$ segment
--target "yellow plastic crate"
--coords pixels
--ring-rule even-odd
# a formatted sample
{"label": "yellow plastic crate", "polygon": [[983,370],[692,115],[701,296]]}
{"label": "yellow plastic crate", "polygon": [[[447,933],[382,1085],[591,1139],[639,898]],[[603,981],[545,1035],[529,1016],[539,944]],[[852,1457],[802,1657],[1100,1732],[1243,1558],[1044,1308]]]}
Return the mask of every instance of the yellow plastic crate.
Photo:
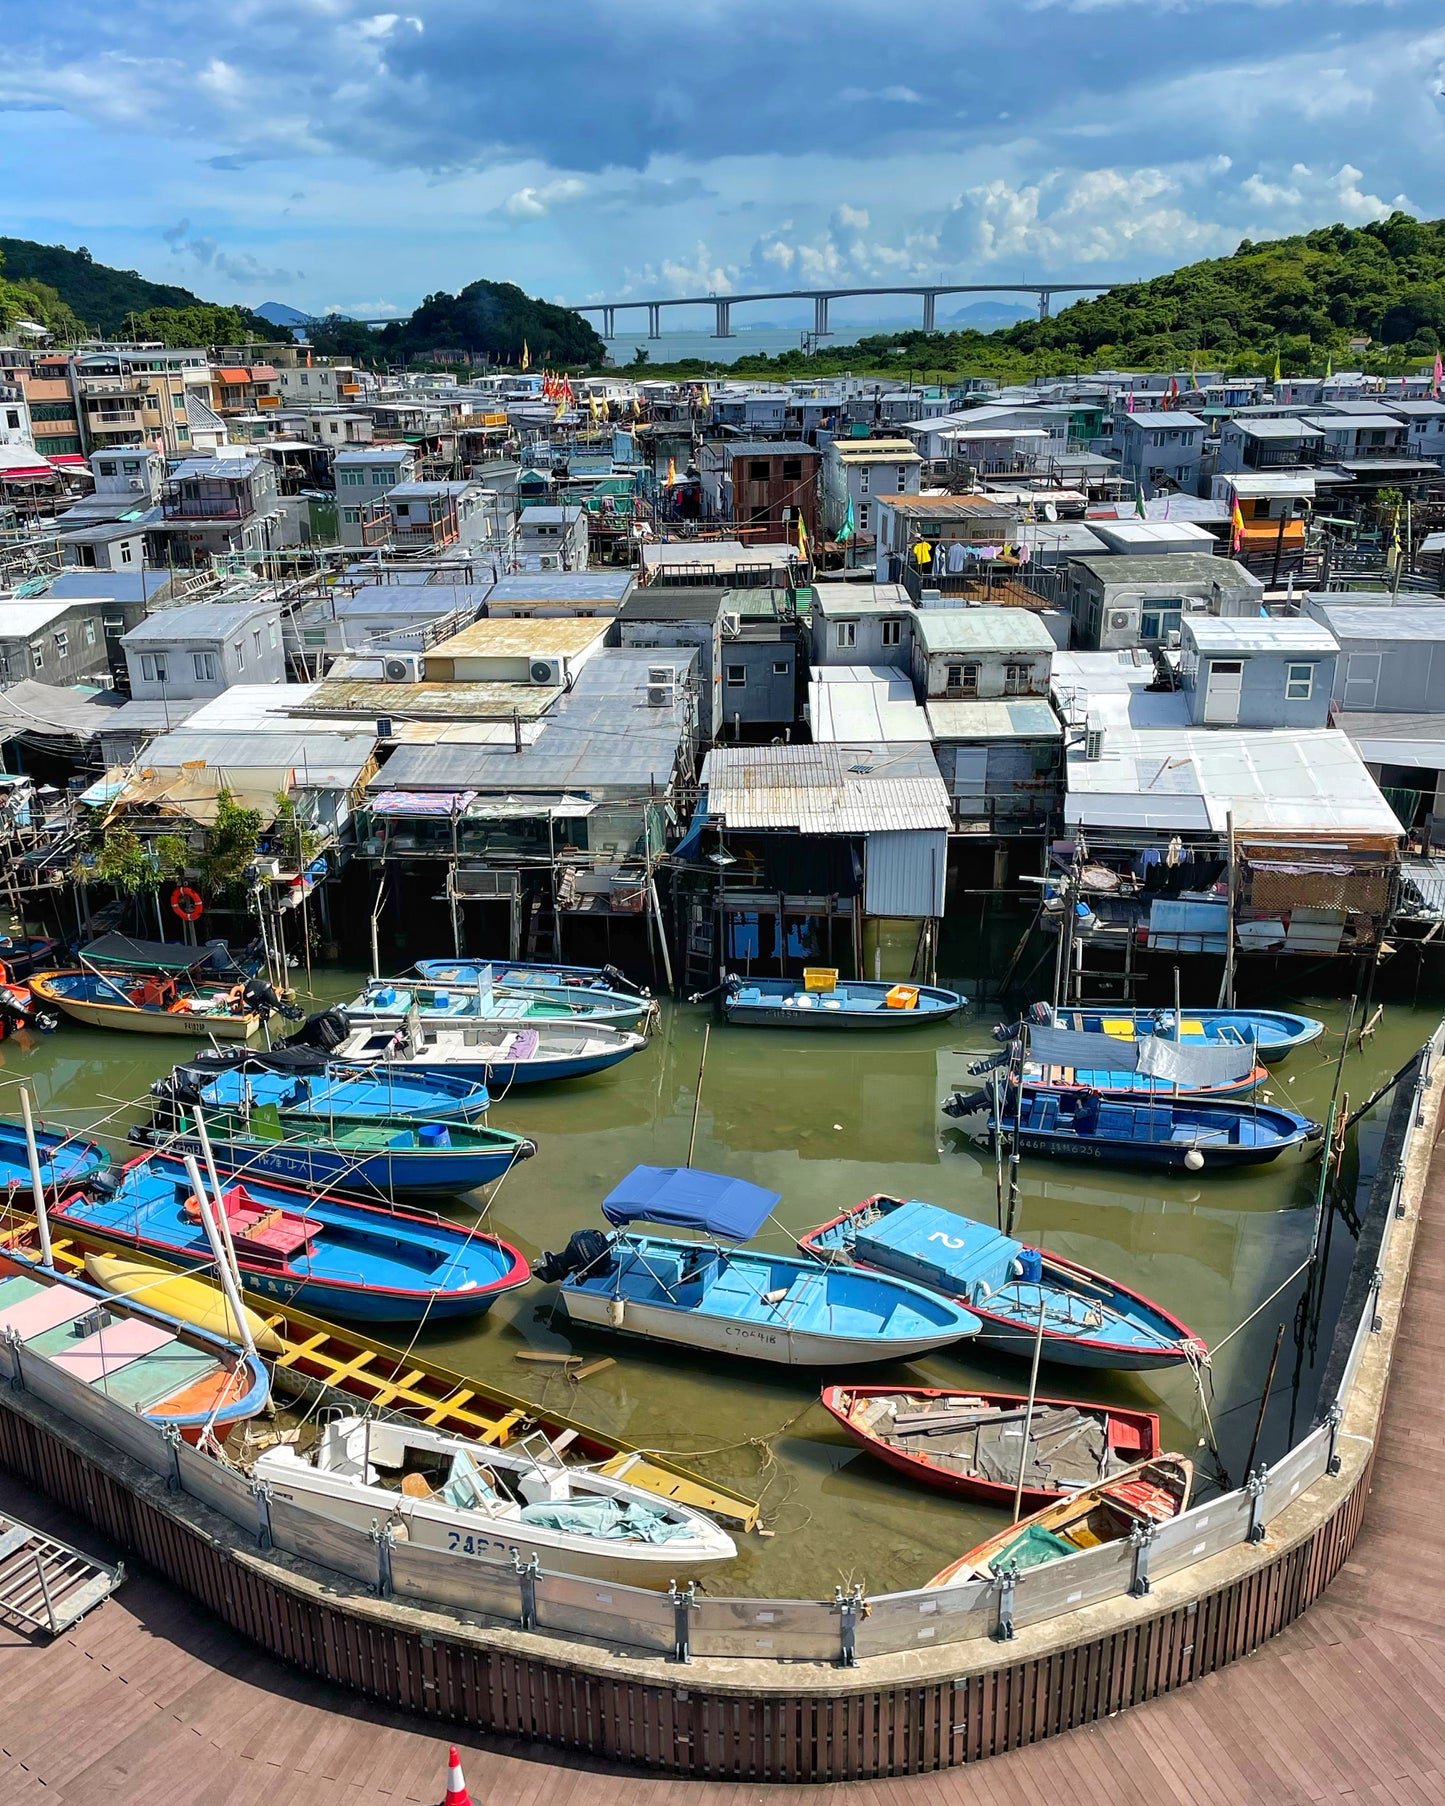
{"label": "yellow plastic crate", "polygon": [[836,988],[840,969],[834,968],[805,968],[803,973],[805,992],[830,992]]}

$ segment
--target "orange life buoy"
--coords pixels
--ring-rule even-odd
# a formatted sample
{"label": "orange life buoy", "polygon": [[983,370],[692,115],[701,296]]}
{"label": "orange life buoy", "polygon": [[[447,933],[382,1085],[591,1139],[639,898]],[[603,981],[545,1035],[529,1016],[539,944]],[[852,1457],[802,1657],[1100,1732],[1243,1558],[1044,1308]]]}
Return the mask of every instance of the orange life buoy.
{"label": "orange life buoy", "polygon": [[203,900],[195,890],[188,887],[181,887],[175,891],[171,899],[171,909],[181,920],[192,923],[199,919],[203,912]]}

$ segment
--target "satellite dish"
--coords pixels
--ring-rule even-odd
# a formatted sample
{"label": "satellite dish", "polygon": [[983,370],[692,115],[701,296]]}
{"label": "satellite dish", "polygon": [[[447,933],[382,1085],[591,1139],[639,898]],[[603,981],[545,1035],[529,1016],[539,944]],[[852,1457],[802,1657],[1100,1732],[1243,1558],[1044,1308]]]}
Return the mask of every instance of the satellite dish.
{"label": "satellite dish", "polygon": [[1045,520],[1052,523],[1058,521],[1058,511],[1055,503],[1049,501],[1045,502],[1043,512]]}

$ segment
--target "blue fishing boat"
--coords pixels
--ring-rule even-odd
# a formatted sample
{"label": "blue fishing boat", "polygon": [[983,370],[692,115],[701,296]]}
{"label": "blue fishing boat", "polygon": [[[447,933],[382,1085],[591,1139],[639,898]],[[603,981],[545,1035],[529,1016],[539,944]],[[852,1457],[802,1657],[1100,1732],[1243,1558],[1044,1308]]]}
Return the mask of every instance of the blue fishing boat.
{"label": "blue fishing boat", "polygon": [[54,937],[23,935],[0,935],[0,959],[12,978],[21,979],[52,963],[60,944]]}
{"label": "blue fishing boat", "polygon": [[[1053,1009],[1041,1003],[1030,1012],[1030,1020],[1080,1032],[1107,1035],[1129,1044],[1152,1035],[1177,1042],[1250,1049],[1265,1064],[1281,1063],[1293,1050],[1316,1041],[1323,1033],[1323,1022],[1301,1014],[1274,1010],[1206,1009],[1175,1011],[1171,1009],[1094,1008],[1064,1007]],[[1022,1024],[999,1025],[993,1032],[998,1039],[1013,1039]]]}
{"label": "blue fishing boat", "polygon": [[473,985],[480,983],[482,972],[490,970],[494,983],[500,987],[532,986],[563,990],[578,988],[617,992],[634,992],[643,998],[650,995],[648,989],[633,982],[615,966],[605,965],[600,967],[525,961],[491,961],[458,958],[419,960],[413,969],[417,976],[430,984]]}
{"label": "blue fishing boat", "polygon": [[1176,1099],[1183,1096],[1214,1099],[1246,1096],[1267,1080],[1268,1072],[1262,1064],[1240,1078],[1182,1087],[1173,1080],[1139,1071],[1081,1068],[1026,1060],[1023,1069],[1024,1085],[1064,1092],[1083,1090],[1111,1097]]}
{"label": "blue fishing boat", "polygon": [[[219,1166],[328,1190],[338,1189],[389,1200],[395,1193],[461,1193],[492,1183],[537,1150],[530,1140],[485,1126],[451,1123],[418,1124],[378,1118],[365,1122],[329,1125],[283,1117],[274,1105],[259,1105],[248,1110],[220,1110],[206,1113],[206,1128]],[[201,1143],[196,1133],[178,1133],[172,1113],[164,1111],[128,1133],[135,1143],[201,1154]]]}
{"label": "blue fishing boat", "polygon": [[634,1055],[648,1044],[645,1037],[603,1025],[567,1027],[561,1025],[513,1029],[497,1025],[403,1025],[399,1027],[351,1026],[346,1011],[337,1008],[312,1018],[285,1045],[325,1046],[335,1061],[365,1068],[379,1068],[425,1081],[435,1071],[481,1079],[500,1095],[514,1085],[573,1079],[599,1073]]}
{"label": "blue fishing boat", "polygon": [[1322,1125],[1292,1111],[1274,1106],[1226,1101],[1167,1100],[1111,1101],[1089,1091],[1061,1092],[1024,1085],[1021,1112],[1015,1090],[1001,1086],[966,1095],[957,1093],[943,1105],[947,1115],[962,1117],[986,1113],[984,1138],[991,1141],[1001,1130],[1011,1145],[1017,1129],[1020,1148],[1052,1157],[1192,1171],[1216,1171],[1271,1162],[1286,1151],[1320,1138]]}
{"label": "blue fishing boat", "polygon": [[122,1421],[135,1415],[178,1432],[193,1445],[207,1432],[217,1437],[266,1409],[270,1395],[269,1376],[260,1358],[231,1341],[133,1300],[116,1297],[79,1278],[66,1277],[13,1250],[0,1255],[0,1374],[8,1379],[22,1375],[29,1395],[43,1401],[48,1415],[66,1418],[86,1442],[106,1434],[111,1412]]}
{"label": "blue fishing boat", "polygon": [[[722,1353],[796,1367],[909,1359],[975,1333],[980,1319],[962,1305],[900,1279],[842,1266],[719,1245],[745,1241],[755,1234],[778,1203],[778,1194],[738,1179],[691,1169],[638,1166],[604,1199],[601,1210],[615,1232],[581,1231],[560,1254],[547,1254],[536,1269],[539,1279],[560,1282],[559,1299],[573,1321],[707,1354]],[[625,1233],[625,1226],[639,1221],[698,1231],[707,1241]]]}
{"label": "blue fishing boat", "polygon": [[1202,1357],[1205,1347],[1180,1320],[1139,1293],[1059,1255],[1025,1245],[987,1224],[918,1200],[905,1200],[875,1195],[799,1238],[800,1246],[820,1258],[897,1275],[960,1304],[981,1320],[976,1344],[1026,1359],[1031,1358],[1043,1306],[1042,1358],[1062,1364],[1109,1369],[1153,1370]]}
{"label": "blue fishing boat", "polygon": [[[48,1198],[61,1190],[84,1183],[106,1170],[110,1164],[109,1155],[96,1143],[74,1137],[68,1132],[49,1131],[37,1125],[35,1135],[42,1186]],[[0,1118],[0,1196],[34,1196],[28,1150],[22,1123]]]}
{"label": "blue fishing boat", "polygon": [[448,986],[396,981],[371,981],[360,996],[344,1006],[355,1022],[400,1023],[412,1016],[427,1026],[460,1022],[522,1027],[574,1022],[632,1029],[651,1016],[655,1007],[649,999],[580,987],[567,991],[525,986],[508,991],[484,980],[469,986]]}
{"label": "blue fishing boat", "polygon": [[899,1030],[948,1020],[967,1002],[963,996],[939,987],[856,980],[834,982],[818,989],[789,979],[745,978],[725,976],[720,995],[721,1011],[729,1023],[748,1026],[823,1029],[852,1029]]}
{"label": "blue fishing boat", "polygon": [[490,1106],[490,1092],[482,1080],[438,1072],[424,1080],[409,1078],[385,1068],[368,1070],[347,1066],[298,1050],[278,1048],[264,1054],[229,1050],[200,1054],[151,1086],[151,1095],[179,1106],[238,1109],[273,1102],[282,1114],[323,1123],[333,1121],[373,1121],[382,1117],[401,1122],[469,1122],[483,1120]]}
{"label": "blue fishing boat", "polygon": [[[485,1313],[502,1293],[528,1283],[526,1259],[496,1237],[431,1216],[308,1193],[248,1174],[239,1181],[222,1180],[222,1205],[246,1289],[262,1297],[301,1306],[314,1313],[377,1321],[439,1321]],[[159,1152],[131,1162],[116,1175],[115,1185],[72,1194],[53,1210],[51,1219],[183,1268],[206,1266],[214,1258],[183,1161]]]}

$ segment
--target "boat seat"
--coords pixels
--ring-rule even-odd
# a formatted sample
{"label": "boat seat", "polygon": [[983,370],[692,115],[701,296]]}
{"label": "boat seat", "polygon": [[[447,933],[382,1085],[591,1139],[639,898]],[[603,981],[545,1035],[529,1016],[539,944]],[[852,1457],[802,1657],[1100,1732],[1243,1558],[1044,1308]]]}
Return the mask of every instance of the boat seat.
{"label": "boat seat", "polygon": [[759,1005],[762,1001],[762,994],[756,986],[744,986],[736,994],[736,1001],[743,1004],[752,1005]]}
{"label": "boat seat", "polygon": [[1033,1125],[1039,1132],[1052,1132],[1057,1129],[1059,1114],[1059,1098],[1055,1095],[1051,1094],[1035,1100],[1036,1119]]}
{"label": "boat seat", "polygon": [[683,1257],[680,1252],[668,1250],[634,1250],[624,1257],[621,1273],[626,1285],[625,1290],[628,1295],[654,1298],[662,1302],[676,1296],[683,1286]]}

